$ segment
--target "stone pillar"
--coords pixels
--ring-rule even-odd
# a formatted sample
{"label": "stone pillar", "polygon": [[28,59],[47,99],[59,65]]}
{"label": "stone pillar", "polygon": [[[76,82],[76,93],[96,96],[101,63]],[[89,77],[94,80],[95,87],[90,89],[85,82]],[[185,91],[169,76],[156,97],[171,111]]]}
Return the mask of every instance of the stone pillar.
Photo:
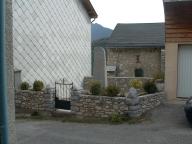
{"label": "stone pillar", "polygon": [[8,94],[8,111],[9,135],[9,144],[15,144],[16,142],[15,122],[15,114],[14,97],[14,88],[13,67],[13,43],[12,38],[13,40],[12,29],[12,0],[6,0],[6,8],[5,6],[6,14],[5,23],[6,37],[5,41],[6,49],[6,58],[7,74],[7,78],[8,84],[7,82]]}
{"label": "stone pillar", "polygon": [[104,48],[100,47],[96,47],[95,49],[94,47],[94,56],[93,60],[94,58],[93,65],[93,75],[94,79],[99,80],[101,83],[102,87],[106,87],[107,85],[107,79],[106,64],[106,56]]}
{"label": "stone pillar", "polygon": [[132,88],[129,89],[129,94],[127,98],[126,99],[128,106],[128,116],[132,118],[140,117],[142,114],[142,109],[139,103],[139,97],[136,89]]}
{"label": "stone pillar", "polygon": [[75,112],[77,115],[79,111],[79,107],[76,105],[79,103],[80,97],[80,92],[78,90],[74,89],[71,91],[71,112]]}

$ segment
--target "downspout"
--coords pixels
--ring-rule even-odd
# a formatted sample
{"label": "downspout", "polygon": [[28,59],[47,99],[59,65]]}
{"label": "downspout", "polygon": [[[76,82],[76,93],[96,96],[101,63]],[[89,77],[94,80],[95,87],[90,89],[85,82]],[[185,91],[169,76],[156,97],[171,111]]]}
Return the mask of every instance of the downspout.
{"label": "downspout", "polygon": [[8,144],[8,129],[7,108],[7,98],[6,81],[6,75],[5,77],[6,71],[6,62],[5,43],[5,0],[0,0],[0,34],[0,144]]}

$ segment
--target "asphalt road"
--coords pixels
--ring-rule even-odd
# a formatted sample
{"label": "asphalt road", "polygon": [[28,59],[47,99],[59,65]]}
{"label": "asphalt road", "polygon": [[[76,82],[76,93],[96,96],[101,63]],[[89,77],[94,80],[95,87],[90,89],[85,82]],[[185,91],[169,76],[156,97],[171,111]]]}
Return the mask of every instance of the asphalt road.
{"label": "asphalt road", "polygon": [[125,124],[115,125],[87,124],[69,123],[65,123],[53,121],[17,121],[16,126],[17,132],[17,136],[18,144],[192,144],[192,130],[186,121],[183,110],[183,104],[165,104],[156,109],[152,113],[152,121],[148,121],[140,124],[131,124],[133,125]]}

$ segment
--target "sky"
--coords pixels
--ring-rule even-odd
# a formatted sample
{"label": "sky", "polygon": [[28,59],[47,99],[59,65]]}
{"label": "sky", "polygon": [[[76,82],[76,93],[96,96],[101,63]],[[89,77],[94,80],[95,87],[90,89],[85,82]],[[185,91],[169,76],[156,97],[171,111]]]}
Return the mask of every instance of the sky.
{"label": "sky", "polygon": [[90,0],[96,11],[98,15],[98,17],[94,23],[98,23],[104,26],[109,28],[114,29],[117,23],[143,23],[160,22],[164,22],[164,19],[163,0]]}

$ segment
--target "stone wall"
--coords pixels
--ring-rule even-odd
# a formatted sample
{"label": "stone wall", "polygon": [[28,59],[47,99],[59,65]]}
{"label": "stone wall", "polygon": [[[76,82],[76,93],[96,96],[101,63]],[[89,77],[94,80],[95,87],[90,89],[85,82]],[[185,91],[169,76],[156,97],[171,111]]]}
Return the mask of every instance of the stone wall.
{"label": "stone wall", "polygon": [[128,92],[129,86],[130,81],[136,79],[137,79],[143,82],[144,83],[147,81],[153,79],[149,77],[108,77],[108,85],[116,85],[121,88],[121,90],[125,92],[125,93]]}
{"label": "stone wall", "polygon": [[31,111],[54,111],[55,105],[54,94],[49,92],[43,92],[27,91],[17,91],[15,94],[15,102],[16,108],[23,109]]}
{"label": "stone wall", "polygon": [[142,109],[142,111],[143,113],[160,105],[165,99],[165,93],[163,92],[159,92],[161,93],[150,94],[142,96],[139,97],[139,103]]}
{"label": "stone wall", "polygon": [[75,113],[81,117],[91,117],[104,118],[111,117],[113,113],[114,114],[129,114],[127,113],[136,114],[137,116],[138,111],[142,113],[141,114],[161,104],[162,101],[164,97],[164,93],[157,93],[149,95],[143,96],[138,96],[136,102],[136,99],[123,97],[117,97],[99,96],[87,95],[79,93],[78,91],[73,91],[71,101],[71,111]]}
{"label": "stone wall", "polygon": [[80,95],[78,100],[74,100],[74,98],[71,103],[71,110],[80,116],[86,117],[90,117],[105,118],[111,116],[113,113],[118,114],[123,114],[128,112],[128,108],[126,104],[125,98],[121,97],[114,97],[100,96]]}
{"label": "stone wall", "polygon": [[[139,56],[140,66],[144,71],[144,77],[151,77],[155,74],[159,73],[161,70],[161,49],[151,48],[128,48],[130,49],[120,48],[117,49],[113,48],[108,48],[107,51],[107,65],[114,65],[118,64],[119,66],[118,74],[116,76],[123,77],[133,77],[135,76],[134,71],[138,66],[137,61],[137,56]],[[115,73],[111,73],[110,76],[115,76],[115,75]]]}

